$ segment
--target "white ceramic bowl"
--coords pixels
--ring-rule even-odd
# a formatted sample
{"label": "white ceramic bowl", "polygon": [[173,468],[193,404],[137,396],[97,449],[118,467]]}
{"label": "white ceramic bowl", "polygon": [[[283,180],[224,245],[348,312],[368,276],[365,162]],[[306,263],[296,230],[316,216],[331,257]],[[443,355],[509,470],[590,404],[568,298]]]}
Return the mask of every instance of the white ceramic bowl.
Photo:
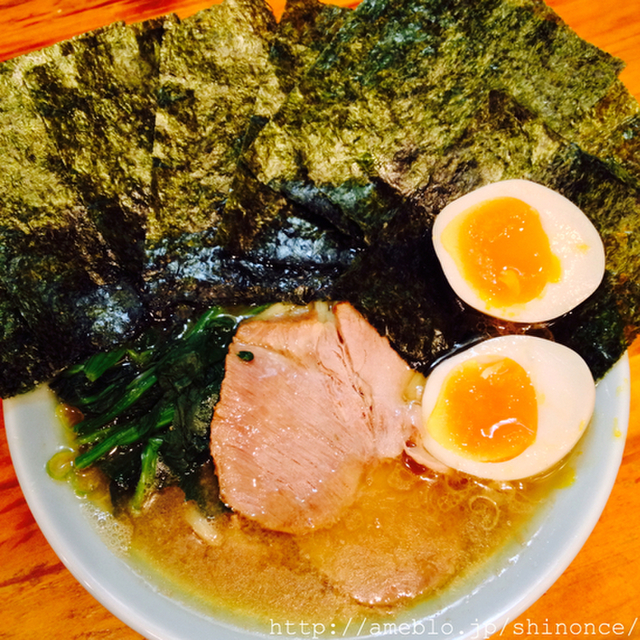
{"label": "white ceramic bowl", "polygon": [[[628,359],[626,355],[598,385],[595,414],[592,423],[578,446],[580,455],[575,458],[575,480],[569,487],[557,490],[528,526],[522,542],[514,541],[500,551],[474,576],[458,583],[438,597],[418,604],[386,628],[386,635],[434,638],[480,639],[501,631],[545,592],[573,560],[593,529],[605,505],[615,480],[623,452],[629,414],[630,384]],[[278,637],[277,628],[260,633],[208,615],[187,602],[165,594],[160,586],[145,576],[144,571],[110,549],[99,534],[82,501],[75,496],[67,484],[53,480],[46,474],[46,464],[63,442],[62,430],[54,414],[55,402],[49,390],[44,387],[4,403],[6,428],[11,454],[18,478],[32,513],[55,552],[73,574],[97,600],[128,625],[149,639],[166,640],[246,640],[257,636]],[[365,620],[352,620],[347,628],[327,623],[314,629],[317,637],[369,637],[379,630]],[[282,629],[280,636],[310,638],[311,627],[292,627],[293,635]]]}

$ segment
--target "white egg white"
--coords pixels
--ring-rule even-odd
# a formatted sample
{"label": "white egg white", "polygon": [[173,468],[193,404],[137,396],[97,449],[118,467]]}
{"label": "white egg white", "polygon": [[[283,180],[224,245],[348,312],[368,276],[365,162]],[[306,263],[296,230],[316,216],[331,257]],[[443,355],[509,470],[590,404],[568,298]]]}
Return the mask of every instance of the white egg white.
{"label": "white egg white", "polygon": [[[477,477],[498,480],[514,480],[538,475],[561,461],[574,447],[584,432],[593,414],[595,403],[595,384],[588,366],[576,352],[558,343],[535,337],[520,335],[510,335],[487,340],[446,359],[435,368],[427,379],[422,400],[422,412],[423,420],[420,435],[420,444],[434,457],[445,465]],[[538,425],[534,443],[522,453],[505,462],[483,462],[464,457],[436,441],[429,432],[429,419],[435,407],[442,386],[449,373],[464,361],[485,355],[496,355],[510,358],[522,366],[528,374],[535,390],[538,406]]]}
{"label": "white egg white", "polygon": [[[568,199],[551,189],[527,180],[506,180],[484,186],[450,203],[436,217],[433,232],[434,247],[446,277],[456,294],[470,306],[488,315],[516,322],[527,323],[543,322],[563,315],[588,298],[597,288],[602,280],[605,269],[605,251],[599,233],[584,213]],[[444,247],[441,239],[444,229],[458,216],[479,203],[499,197],[513,197],[519,199],[538,211],[543,228],[549,238],[551,249],[560,261],[562,275],[559,282],[549,283],[539,297],[526,303],[506,308],[495,306],[480,297],[476,291],[465,279],[454,257]]]}

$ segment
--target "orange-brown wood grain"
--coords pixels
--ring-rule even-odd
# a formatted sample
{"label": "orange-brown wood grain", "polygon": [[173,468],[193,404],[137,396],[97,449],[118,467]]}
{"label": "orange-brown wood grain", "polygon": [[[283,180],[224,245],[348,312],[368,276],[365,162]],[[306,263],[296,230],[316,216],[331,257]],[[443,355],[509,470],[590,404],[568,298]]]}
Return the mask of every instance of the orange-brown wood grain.
{"label": "orange-brown wood grain", "polygon": [[[632,411],[623,463],[609,502],[596,528],[577,558],[549,591],[526,612],[499,632],[502,638],[620,637],[613,625],[622,625],[625,637],[640,638],[640,620],[631,634],[627,635],[640,613],[640,531],[636,523],[640,509],[640,341],[632,350]],[[11,465],[3,424],[0,428],[0,639],[13,640],[85,639],[114,640],[132,640],[142,638],[109,613],[84,590],[53,553],[29,512]],[[0,0],[0,61],[118,20],[132,22],[171,12],[183,17],[211,4],[210,0]],[[549,0],[549,4],[584,38],[628,62],[621,78],[636,97],[640,99],[640,0],[628,0],[605,3],[594,0]],[[554,634],[557,623],[566,625],[567,634]],[[588,636],[589,624],[600,626],[599,632]],[[274,0],[276,12],[281,11],[284,0]]]}
{"label": "orange-brown wood grain", "polygon": [[[174,13],[181,17],[190,15],[213,4],[216,0],[84,0],[77,2],[70,0],[12,0],[0,3],[0,14],[2,18],[2,36],[0,36],[0,60],[4,60],[59,41],[66,38],[118,21],[134,22],[169,13]],[[275,0],[271,3],[276,15],[280,15],[284,5],[284,0]]]}
{"label": "orange-brown wood grain", "polygon": [[547,0],[547,4],[553,8],[581,37],[626,62],[627,66],[619,76],[634,96],[640,99],[640,0],[628,0],[608,4],[599,0]]}

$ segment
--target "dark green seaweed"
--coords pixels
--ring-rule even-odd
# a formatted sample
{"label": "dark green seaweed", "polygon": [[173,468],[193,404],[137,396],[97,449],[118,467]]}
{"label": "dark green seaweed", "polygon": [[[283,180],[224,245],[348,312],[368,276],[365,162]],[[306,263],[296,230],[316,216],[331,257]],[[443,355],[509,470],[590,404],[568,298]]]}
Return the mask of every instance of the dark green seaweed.
{"label": "dark green seaweed", "polygon": [[[1,322],[10,326],[23,325],[32,337],[27,342],[34,350],[28,359],[42,358],[41,372],[55,371],[98,348],[108,348],[130,334],[132,327],[143,315],[140,298],[126,280],[105,239],[93,222],[79,193],[68,181],[68,174],[39,113],[24,84],[24,73],[29,61],[19,59],[0,65],[0,149],[3,159],[3,170],[0,174],[0,288],[6,297]],[[24,371],[23,382],[28,388],[30,371]],[[0,388],[0,395],[10,395],[10,388]],[[43,380],[39,373],[34,380]]]}
{"label": "dark green seaweed", "polygon": [[607,255],[607,276],[600,290],[578,309],[551,324],[545,334],[570,346],[585,358],[597,378],[601,377],[619,357],[640,329],[639,299],[640,263],[637,244],[640,233],[640,192],[611,173],[605,163],[568,144],[533,115],[506,95],[494,92],[456,145],[443,154],[423,155],[422,160],[432,165],[432,180],[410,197],[396,197],[394,221],[380,232],[336,285],[334,294],[337,298],[351,300],[383,335],[387,335],[406,360],[425,372],[447,352],[460,346],[504,331],[537,332],[541,327],[513,327],[474,312],[459,301],[447,283],[436,258],[431,239],[431,229],[438,212],[451,200],[491,181],[518,178],[528,179],[553,188],[577,204],[592,220],[602,235]]}
{"label": "dark green seaweed", "polygon": [[351,240],[322,221],[290,215],[288,209],[265,226],[251,249],[238,254],[219,244],[215,228],[211,233],[184,234],[177,241],[165,240],[156,248],[158,256],[156,263],[165,265],[148,284],[147,295],[150,307],[159,317],[171,314],[174,306],[185,302],[200,309],[212,304],[258,304],[280,300],[298,303],[305,303],[316,298],[331,297],[333,284],[352,262],[357,252]]}
{"label": "dark green seaweed", "polygon": [[[166,30],[160,53],[160,79],[155,123],[153,183],[157,207],[149,219],[145,244],[145,271],[146,297],[154,312],[162,314],[165,304],[158,296],[165,296],[169,305],[180,299],[193,299],[193,290],[204,290],[204,278],[219,261],[217,243],[214,239],[217,222],[229,194],[243,139],[255,107],[256,95],[268,75],[270,43],[276,28],[275,18],[264,0],[226,0],[221,4],[213,6],[171,26]],[[223,270],[213,271],[212,291],[218,290]],[[232,274],[231,281],[237,282],[239,278]]]}
{"label": "dark green seaweed", "polygon": [[[4,395],[14,393],[93,353],[107,351],[85,370],[96,380],[111,375],[120,347],[148,321],[149,311],[169,321],[180,308],[198,312],[213,304],[286,300],[302,302],[321,297],[351,300],[407,360],[425,372],[447,351],[504,330],[543,332],[579,350],[599,378],[639,331],[639,108],[617,78],[622,63],[580,39],[540,0],[473,0],[465,4],[438,0],[365,0],[353,13],[307,0],[290,1],[279,26],[263,0],[229,0],[184,20],[171,17],[129,27],[119,23],[0,66],[0,147],[5,162],[0,177],[0,313]],[[597,295],[547,327],[505,327],[464,307],[444,280],[430,243],[431,226],[440,209],[453,199],[487,183],[508,178],[529,178],[558,190],[583,209],[601,231],[607,251],[607,275]],[[163,452],[152,439],[128,445],[144,475]],[[161,404],[146,406],[148,436],[178,411]],[[121,443],[137,438],[135,430],[120,433]],[[116,456],[108,462],[114,469],[129,465]],[[26,345],[17,359],[10,352],[19,341]],[[142,267],[144,299],[137,293]],[[98,396],[103,412],[111,398]]]}
{"label": "dark green seaweed", "polygon": [[241,139],[254,110],[255,98],[266,72],[270,42],[277,23],[268,6],[263,0],[226,0],[222,4],[213,6],[166,28],[160,53],[160,78],[155,128],[153,177],[158,206],[149,222],[146,246],[152,250],[155,244],[166,238],[205,231],[213,226],[228,194],[241,145]]}
{"label": "dark green seaweed", "polygon": [[566,133],[608,93],[622,64],[579,38],[541,2],[483,1],[454,4],[437,0],[398,2],[391,0],[366,0],[346,18],[330,44],[291,93],[278,115],[262,129],[247,159],[249,169],[262,181],[290,197],[301,191],[307,194],[305,206],[334,208],[346,219],[360,224],[370,236],[390,221],[392,214],[385,215],[385,201],[377,193],[379,184],[402,180],[403,194],[412,193],[431,180],[430,166],[423,156],[454,146],[492,90],[508,93],[554,131]]}
{"label": "dark green seaweed", "polygon": [[[354,244],[323,218],[297,206],[293,200],[285,197],[255,179],[241,156],[238,164],[229,196],[219,222],[216,241],[231,254],[243,256],[244,261],[256,263],[256,256],[264,264],[285,265],[285,254],[292,256],[292,264],[296,270],[306,263],[312,277],[319,278],[323,263],[325,277],[318,281],[316,297],[327,296],[332,283],[330,276],[340,274],[354,254]],[[312,65],[349,13],[348,9],[320,3],[316,0],[290,0],[286,5],[270,48],[268,80],[257,93],[255,111],[243,140],[243,147],[247,149],[263,127],[278,111],[297,82]],[[286,285],[290,271],[286,269],[280,277],[282,285],[276,293],[301,301],[307,299],[308,295],[299,296],[300,277],[296,274],[290,285]],[[275,242],[298,246],[296,250],[276,246]],[[301,233],[299,241],[295,241],[295,229]],[[304,286],[310,292],[310,278]],[[311,234],[315,238],[309,246]]]}
{"label": "dark green seaweed", "polygon": [[618,79],[612,85],[609,91],[586,116],[575,123],[575,142],[587,153],[601,158],[611,172],[626,182],[636,187],[640,186],[640,105]]}
{"label": "dark green seaweed", "polygon": [[138,284],[142,273],[144,236],[147,217],[154,206],[151,184],[153,138],[154,133],[160,45],[166,24],[176,20],[170,17],[129,25],[118,22],[23,57],[24,80],[67,171],[67,177],[79,192],[93,222],[107,241],[120,263]]}
{"label": "dark green seaweed", "polygon": [[287,96],[297,83],[299,79],[312,65],[342,23],[349,10],[345,8],[322,3],[317,0],[288,0],[271,43],[265,77],[256,95],[254,110],[249,126],[243,140],[243,146],[247,147],[268,120],[273,117],[285,101]]}
{"label": "dark green seaweed", "polygon": [[63,227],[50,227],[34,232],[24,232],[19,229],[3,229],[0,256],[3,283],[31,330],[42,336],[42,342],[47,342],[54,353],[64,354],[68,364],[97,350],[112,347],[133,334],[144,320],[146,313],[138,293],[129,283],[117,266],[111,260],[108,252],[85,219],[81,219]]}
{"label": "dark green seaweed", "polygon": [[[351,248],[332,230],[300,218],[287,202],[259,183],[238,164],[243,148],[277,110],[299,74],[316,58],[321,32],[335,28],[346,11],[321,4],[315,0],[297,0],[289,3],[277,28],[260,3],[229,3],[206,11],[178,25],[169,33],[163,51],[161,99],[156,136],[156,183],[162,208],[148,239],[147,299],[156,313],[180,300],[209,304],[243,299],[252,303],[284,298],[299,301],[326,294],[334,276],[342,272],[352,256]],[[219,220],[237,220],[245,196],[254,204],[262,199],[264,211],[269,211],[268,225],[260,225],[262,245],[246,252],[227,234],[218,233]],[[203,34],[194,51],[191,44],[193,31]],[[253,49],[247,47],[247,22],[251,22],[250,39]],[[170,94],[179,83],[182,93]],[[251,238],[255,236],[258,226],[252,225]],[[231,47],[232,57],[221,55]],[[257,10],[260,19],[251,19]],[[197,47],[206,48],[205,56]]]}
{"label": "dark green seaweed", "polygon": [[31,331],[19,310],[10,298],[4,289],[0,287],[0,396],[9,397],[30,390],[37,384],[51,379],[67,362],[60,362],[59,357],[48,349],[48,345],[41,342],[38,335]]}

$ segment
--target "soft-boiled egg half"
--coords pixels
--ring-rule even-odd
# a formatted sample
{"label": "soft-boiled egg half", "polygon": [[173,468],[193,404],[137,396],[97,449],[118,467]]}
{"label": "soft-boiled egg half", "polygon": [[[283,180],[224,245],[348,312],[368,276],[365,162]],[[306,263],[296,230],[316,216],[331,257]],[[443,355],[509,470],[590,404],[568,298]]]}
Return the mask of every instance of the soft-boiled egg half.
{"label": "soft-boiled egg half", "polygon": [[481,342],[448,358],[435,367],[427,379],[422,400],[421,444],[429,454],[445,465],[477,477],[499,480],[515,480],[540,474],[562,460],[578,442],[590,420],[595,406],[595,384],[588,366],[576,352],[560,344],[540,338],[522,335],[508,335]]}
{"label": "soft-boiled egg half", "polygon": [[435,250],[446,277],[456,294],[471,307],[492,316],[516,322],[528,323],[543,322],[563,315],[589,297],[601,283],[605,268],[605,252],[599,233],[583,212],[565,197],[547,187],[525,180],[506,180],[484,186],[450,203],[436,217],[433,232]]}

